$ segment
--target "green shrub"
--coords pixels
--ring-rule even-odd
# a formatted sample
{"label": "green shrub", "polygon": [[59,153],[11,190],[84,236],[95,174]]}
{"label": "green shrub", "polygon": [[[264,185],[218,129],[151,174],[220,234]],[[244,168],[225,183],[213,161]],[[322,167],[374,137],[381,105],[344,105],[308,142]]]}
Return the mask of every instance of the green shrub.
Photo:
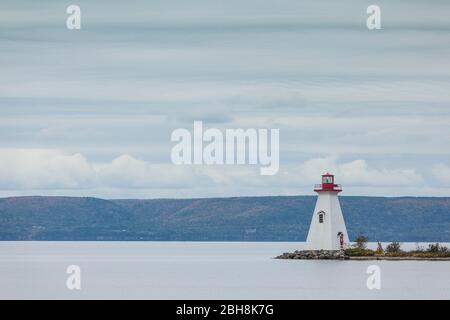
{"label": "green shrub", "polygon": [[365,249],[367,248],[367,244],[369,240],[370,239],[366,236],[362,234],[360,234],[355,240],[355,244],[356,248],[361,249]]}
{"label": "green shrub", "polygon": [[378,255],[382,255],[384,254],[384,250],[380,241],[377,242],[377,247],[376,254]]}
{"label": "green shrub", "polygon": [[402,253],[401,244],[398,242],[393,242],[387,246],[386,249],[386,253],[389,254],[397,254]]}
{"label": "green shrub", "polygon": [[448,248],[443,246],[438,243],[434,244],[429,244],[429,246],[427,250],[428,253],[445,253],[449,252],[449,250]]}

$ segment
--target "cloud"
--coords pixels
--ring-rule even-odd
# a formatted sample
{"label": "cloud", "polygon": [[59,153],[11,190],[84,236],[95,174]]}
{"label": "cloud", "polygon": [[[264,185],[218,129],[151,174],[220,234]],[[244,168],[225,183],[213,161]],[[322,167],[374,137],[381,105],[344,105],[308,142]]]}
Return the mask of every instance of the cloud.
{"label": "cloud", "polygon": [[52,150],[28,149],[0,149],[0,186],[4,189],[22,189],[26,188],[33,189],[76,189],[88,187],[92,185],[94,178],[92,165],[88,162],[86,158],[80,154],[65,154]]}
{"label": "cloud", "polygon": [[298,176],[300,180],[309,183],[317,182],[320,175],[328,172],[336,175],[338,182],[351,186],[393,187],[394,186],[421,186],[424,182],[423,177],[413,169],[399,169],[377,168],[373,168],[369,166],[366,160],[356,160],[348,162],[339,162],[337,157],[314,158],[305,162],[298,168]]}
{"label": "cloud", "polygon": [[122,155],[109,163],[93,165],[97,174],[98,182],[101,186],[117,188],[158,188],[162,189],[167,188],[186,188],[191,187],[195,184],[202,185],[210,181],[209,177],[195,169],[180,166],[176,166],[172,164],[152,164],[142,160],[136,159],[128,155]]}
{"label": "cloud", "polygon": [[442,186],[446,187],[450,187],[450,167],[446,165],[441,163],[442,164],[437,164],[432,166],[431,171],[432,175],[438,183]]}
{"label": "cloud", "polygon": [[[371,184],[395,184],[390,177],[415,181],[415,172],[403,172],[403,167],[423,168],[447,158],[450,151],[441,147],[450,144],[450,67],[446,53],[450,51],[448,15],[450,2],[441,1],[430,6],[418,1],[409,2],[407,13],[402,3],[383,0],[379,4],[390,13],[381,33],[368,34],[364,22],[365,10],[358,1],[318,1],[306,6],[299,0],[232,0],[219,2],[210,0],[174,1],[136,1],[132,4],[116,0],[107,3],[84,0],[78,1],[86,18],[81,32],[69,32],[65,27],[66,3],[55,1],[2,0],[0,47],[0,148],[47,148],[69,151],[61,156],[75,162],[71,166],[85,168],[77,175],[69,175],[57,166],[49,166],[58,173],[44,180],[38,178],[45,168],[22,180],[8,176],[8,187],[34,186],[74,188],[103,185],[139,188],[157,186],[180,187],[187,184],[186,175],[193,175],[199,186],[206,185],[204,193],[210,192],[210,185],[228,185],[231,192],[238,192],[235,181],[254,186],[253,194],[271,186],[278,187],[292,175],[293,166],[301,162],[326,155],[345,155],[347,160],[364,159],[365,163],[352,163],[352,171],[360,171],[357,183],[363,178]],[[237,128],[279,128],[281,133],[281,158],[288,172],[284,178],[261,180],[250,169],[194,168],[187,170],[157,165],[168,160],[170,132],[179,127],[191,128],[193,120],[203,120],[206,126]],[[180,169],[180,178],[165,179],[160,177],[163,173],[168,176]],[[132,155],[134,159],[112,160],[119,155]],[[45,157],[36,157],[37,164],[48,165]],[[129,171],[129,178],[120,175],[120,170]],[[249,177],[245,177],[240,170],[249,170]],[[288,185],[298,186],[294,178]],[[73,149],[83,155],[69,154]],[[381,168],[380,159],[387,168]]]}
{"label": "cloud", "polygon": [[[338,182],[354,189],[370,193],[367,189],[390,188],[402,186],[410,188],[431,188],[440,186],[426,185],[426,179],[414,169],[406,168],[393,168],[378,167],[371,165],[365,160],[340,161],[337,157],[326,157],[310,159],[297,166],[282,167],[278,175],[270,177],[260,176],[257,166],[177,166],[170,163],[153,163],[125,154],[105,162],[92,162],[80,153],[71,154],[56,150],[34,149],[0,149],[0,191],[6,192],[27,191],[32,192],[40,190],[46,194],[59,189],[61,194],[80,195],[125,197],[131,194],[141,195],[143,190],[147,190],[152,195],[164,195],[170,197],[190,197],[209,196],[298,194],[310,190],[312,185],[320,182],[320,175],[327,172],[335,174]],[[450,179],[450,168],[444,165],[434,165],[431,174],[442,180],[441,186],[447,186]],[[103,190],[100,195],[98,190]]]}
{"label": "cloud", "polygon": [[130,189],[139,188],[187,188],[194,184],[201,185],[209,181],[208,176],[186,167],[178,167],[171,164],[153,164],[125,155],[120,156],[108,163],[91,163],[82,154],[68,154],[56,150],[34,149],[0,149],[0,188],[4,190],[62,190],[87,189],[103,187],[112,188],[126,188]]}

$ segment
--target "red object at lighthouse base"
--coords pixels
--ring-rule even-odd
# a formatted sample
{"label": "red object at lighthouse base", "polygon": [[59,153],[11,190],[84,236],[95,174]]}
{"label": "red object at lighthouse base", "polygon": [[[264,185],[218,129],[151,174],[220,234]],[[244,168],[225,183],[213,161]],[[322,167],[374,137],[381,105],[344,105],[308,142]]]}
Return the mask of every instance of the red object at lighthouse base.
{"label": "red object at lighthouse base", "polygon": [[319,184],[315,185],[314,191],[317,192],[341,192],[343,187],[339,184],[335,184],[334,181],[334,175],[328,173],[323,175],[322,176],[322,184]]}

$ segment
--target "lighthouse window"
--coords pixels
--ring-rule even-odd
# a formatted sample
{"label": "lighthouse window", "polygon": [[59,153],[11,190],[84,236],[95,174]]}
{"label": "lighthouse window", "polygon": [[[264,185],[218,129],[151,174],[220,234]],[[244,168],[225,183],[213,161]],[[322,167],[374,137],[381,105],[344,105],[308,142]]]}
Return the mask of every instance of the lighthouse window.
{"label": "lighthouse window", "polygon": [[322,223],[320,224],[324,223],[324,214],[323,213],[319,213],[319,223]]}
{"label": "lighthouse window", "polygon": [[333,177],[331,176],[324,176],[323,179],[323,183],[333,183]]}

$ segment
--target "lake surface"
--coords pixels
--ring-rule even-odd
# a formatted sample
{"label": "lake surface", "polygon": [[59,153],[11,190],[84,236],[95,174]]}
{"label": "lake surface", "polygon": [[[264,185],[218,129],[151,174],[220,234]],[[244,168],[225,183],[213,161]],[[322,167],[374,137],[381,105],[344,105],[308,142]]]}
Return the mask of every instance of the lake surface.
{"label": "lake surface", "polygon": [[[353,261],[310,261],[276,260],[272,258],[284,252],[303,248],[301,243],[153,242],[0,242],[0,299],[289,299],[450,299],[450,262],[380,261],[365,262]],[[81,267],[81,290],[68,290],[66,285],[67,277],[66,271],[69,264]],[[372,265],[380,266],[381,273],[381,290],[369,290],[366,284],[368,276],[367,268]],[[407,244],[413,248],[415,244]]]}

